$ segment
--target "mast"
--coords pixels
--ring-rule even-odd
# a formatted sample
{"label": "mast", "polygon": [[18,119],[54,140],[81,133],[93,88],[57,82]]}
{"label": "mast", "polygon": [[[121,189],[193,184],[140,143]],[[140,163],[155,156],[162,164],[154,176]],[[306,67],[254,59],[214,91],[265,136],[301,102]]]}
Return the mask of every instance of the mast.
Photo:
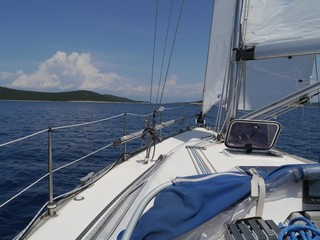
{"label": "mast", "polygon": [[224,126],[222,131],[225,132],[231,120],[235,118],[237,113],[238,104],[240,87],[240,79],[237,78],[240,67],[238,62],[236,58],[236,49],[239,49],[241,43],[240,38],[241,37],[240,32],[240,27],[242,7],[243,0],[237,0],[236,9],[236,13],[234,21],[234,25],[232,45],[232,50],[233,49],[230,63],[229,74],[229,78],[227,91],[226,102],[226,117]]}
{"label": "mast", "polygon": [[[239,102],[242,78],[246,76],[255,87],[261,78],[252,75],[255,66],[262,66],[268,68],[257,70],[265,74],[264,80],[270,84],[270,89],[261,89],[261,87],[254,89],[251,86],[250,99],[243,95],[244,105],[247,100],[253,101],[262,96],[257,96],[256,92],[261,91],[271,90],[271,97],[268,97],[268,104],[273,101],[270,98],[275,96],[279,99],[298,90],[303,88],[306,84],[310,84],[310,78],[313,66],[312,54],[320,53],[320,34],[315,26],[319,26],[320,22],[320,16],[317,9],[320,4],[319,0],[310,0],[309,4],[305,4],[304,0],[298,0],[289,2],[274,0],[249,1],[243,0],[238,0],[236,14],[234,22],[233,51],[232,59],[230,65],[230,71],[231,75],[227,91],[226,113],[226,121],[224,125],[224,130],[227,128],[231,120],[236,117]],[[273,86],[270,79],[281,79],[282,83],[278,82]],[[277,88],[273,87],[281,85],[286,85],[285,89]],[[248,60],[261,60],[249,63]],[[253,89],[255,94],[251,94]],[[251,69],[247,68],[250,64]],[[251,75],[248,74],[250,69]],[[244,91],[248,91],[245,87]],[[255,110],[255,108],[249,110]]]}

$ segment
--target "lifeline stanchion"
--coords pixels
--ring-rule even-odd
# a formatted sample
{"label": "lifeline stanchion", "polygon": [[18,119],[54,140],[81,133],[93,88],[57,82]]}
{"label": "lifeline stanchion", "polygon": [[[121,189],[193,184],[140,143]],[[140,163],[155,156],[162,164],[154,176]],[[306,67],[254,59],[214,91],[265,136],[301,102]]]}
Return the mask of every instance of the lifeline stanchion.
{"label": "lifeline stanchion", "polygon": [[56,207],[56,205],[53,200],[53,177],[52,158],[52,142],[51,137],[52,129],[50,128],[48,128],[48,172],[49,176],[48,180],[49,190],[49,202],[47,206],[49,216],[54,216],[55,213],[54,210]]}
{"label": "lifeline stanchion", "polygon": [[[127,117],[127,113],[124,113],[124,136],[126,136],[126,127]],[[126,160],[126,156],[127,152],[126,154],[127,147],[127,143],[125,141],[124,146],[124,148],[123,159]]]}

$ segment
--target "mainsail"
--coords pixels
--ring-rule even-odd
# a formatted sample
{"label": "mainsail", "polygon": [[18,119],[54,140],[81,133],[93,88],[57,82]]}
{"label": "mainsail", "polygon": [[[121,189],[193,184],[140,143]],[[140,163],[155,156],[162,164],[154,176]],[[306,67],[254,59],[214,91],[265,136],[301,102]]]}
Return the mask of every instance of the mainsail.
{"label": "mainsail", "polygon": [[283,97],[306,87],[310,84],[311,76],[314,65],[314,55],[309,56],[298,56],[290,58],[280,58],[251,61],[246,62],[246,78],[242,85],[241,94],[241,98],[239,102],[239,109],[246,110],[252,110],[260,108]]}
{"label": "mainsail", "polygon": [[253,46],[271,43],[288,42],[305,39],[314,39],[319,37],[319,29],[315,26],[319,26],[320,17],[318,5],[319,5],[319,0],[256,0],[254,1],[248,1],[247,12],[244,16],[246,25],[245,39],[246,45]]}
{"label": "mainsail", "polygon": [[[320,0],[258,0],[252,1],[246,0],[240,1],[242,7],[240,16],[241,30],[237,32],[229,28],[237,29],[234,25],[236,14],[230,13],[235,10],[236,1],[220,1],[215,1],[211,40],[209,51],[204,93],[203,100],[203,112],[206,113],[212,105],[217,104],[225,94],[224,86],[241,87],[239,107],[252,110],[274,101],[309,85],[314,65],[315,54],[320,53],[320,16],[319,12],[320,6]],[[235,86],[228,74],[228,69],[232,60],[232,39],[235,34],[239,34],[240,38],[237,50],[237,61],[246,61],[242,70],[243,81]],[[229,18],[229,22],[223,18]],[[225,96],[232,99],[232,96]]]}

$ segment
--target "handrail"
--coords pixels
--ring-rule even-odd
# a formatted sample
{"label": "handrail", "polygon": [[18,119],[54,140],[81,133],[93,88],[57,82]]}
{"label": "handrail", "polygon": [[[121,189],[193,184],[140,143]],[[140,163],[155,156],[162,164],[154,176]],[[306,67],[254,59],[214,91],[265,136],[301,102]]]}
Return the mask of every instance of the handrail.
{"label": "handrail", "polygon": [[109,147],[113,146],[113,143],[109,143],[111,144],[108,144],[88,154],[73,161],[57,168],[52,171],[55,172],[56,172],[65,168],[86,158],[95,154]]}
{"label": "handrail", "polygon": [[[17,139],[0,144],[0,148],[8,145],[13,144],[26,139],[48,132],[48,173],[47,173],[7,200],[0,204],[0,209],[18,197],[23,193],[45,178],[49,176],[49,200],[47,203],[48,212],[50,216],[54,215],[54,209],[56,206],[54,202],[55,198],[53,196],[53,184],[52,174],[61,170],[93,155],[105,149],[115,145],[122,144],[126,145],[126,143],[135,139],[141,136],[143,130],[137,132],[132,134],[126,135],[126,116],[131,115],[129,116],[146,117],[150,117],[153,113],[145,115],[130,113],[123,113],[114,116],[98,120],[92,121],[76,124],[61,126],[54,127],[45,129],[39,131]],[[52,170],[52,159],[51,132],[64,129],[84,126],[98,123],[121,117],[124,116],[125,121],[124,128],[124,136],[87,154],[66,164]],[[162,123],[156,126],[156,130],[159,130],[163,128],[182,121],[187,118],[192,116],[182,117]],[[124,149],[124,160],[126,153],[126,146]]]}
{"label": "handrail", "polygon": [[13,140],[2,144],[0,144],[0,148],[1,147],[15,143],[32,137],[48,131],[48,129],[44,129],[44,130],[39,131],[29,135]]}
{"label": "handrail", "polygon": [[25,188],[15,195],[0,205],[0,209],[1,208],[6,205],[13,200],[23,193],[29,189],[37,183],[41,181],[43,179],[49,175],[49,173],[48,173],[44,175],[37,180],[35,181],[27,187]]}
{"label": "handrail", "polygon": [[173,185],[174,184],[173,181],[168,181],[170,182],[166,182],[160,185],[154,189],[149,193],[146,196],[139,205],[136,209],[130,220],[128,225],[124,232],[123,236],[122,236],[121,240],[127,240],[131,239],[132,234],[144,210],[150,201],[159,193],[165,189]]}
{"label": "handrail", "polygon": [[68,128],[78,127],[88,125],[94,124],[100,122],[106,121],[116,118],[123,116],[126,113],[121,113],[123,114],[119,114],[111,117],[98,120],[94,121],[87,122],[78,124],[69,125],[57,127],[53,127],[50,129],[55,130],[56,130]]}

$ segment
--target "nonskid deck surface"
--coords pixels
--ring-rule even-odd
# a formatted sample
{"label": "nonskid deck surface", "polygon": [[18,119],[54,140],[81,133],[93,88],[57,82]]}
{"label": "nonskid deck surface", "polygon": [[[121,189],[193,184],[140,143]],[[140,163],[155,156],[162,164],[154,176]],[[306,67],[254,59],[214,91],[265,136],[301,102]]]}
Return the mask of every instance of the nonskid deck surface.
{"label": "nonskid deck surface", "polygon": [[[202,174],[235,170],[237,166],[279,166],[287,164],[298,164],[302,162],[289,156],[280,153],[276,154],[254,154],[256,153],[246,154],[240,151],[231,151],[227,149],[223,143],[220,143],[213,139],[213,132],[202,128],[196,128],[168,139],[156,145],[151,151],[155,151],[154,158],[144,165],[146,151],[144,151],[117,166],[87,189],[80,193],[57,212],[57,216],[47,219],[39,229],[29,239],[76,239],[88,236],[94,227],[100,220],[96,217],[107,212],[106,206],[110,205],[111,209],[115,198],[144,172],[149,169],[157,162],[156,159],[162,158],[161,162],[153,175],[148,177],[149,178],[141,194],[132,205],[127,214],[132,213],[143,197],[147,193],[162,183],[167,182],[179,176],[181,177]],[[115,239],[119,232],[124,229],[130,219],[130,216],[123,216],[123,219],[114,233],[111,239]]]}

